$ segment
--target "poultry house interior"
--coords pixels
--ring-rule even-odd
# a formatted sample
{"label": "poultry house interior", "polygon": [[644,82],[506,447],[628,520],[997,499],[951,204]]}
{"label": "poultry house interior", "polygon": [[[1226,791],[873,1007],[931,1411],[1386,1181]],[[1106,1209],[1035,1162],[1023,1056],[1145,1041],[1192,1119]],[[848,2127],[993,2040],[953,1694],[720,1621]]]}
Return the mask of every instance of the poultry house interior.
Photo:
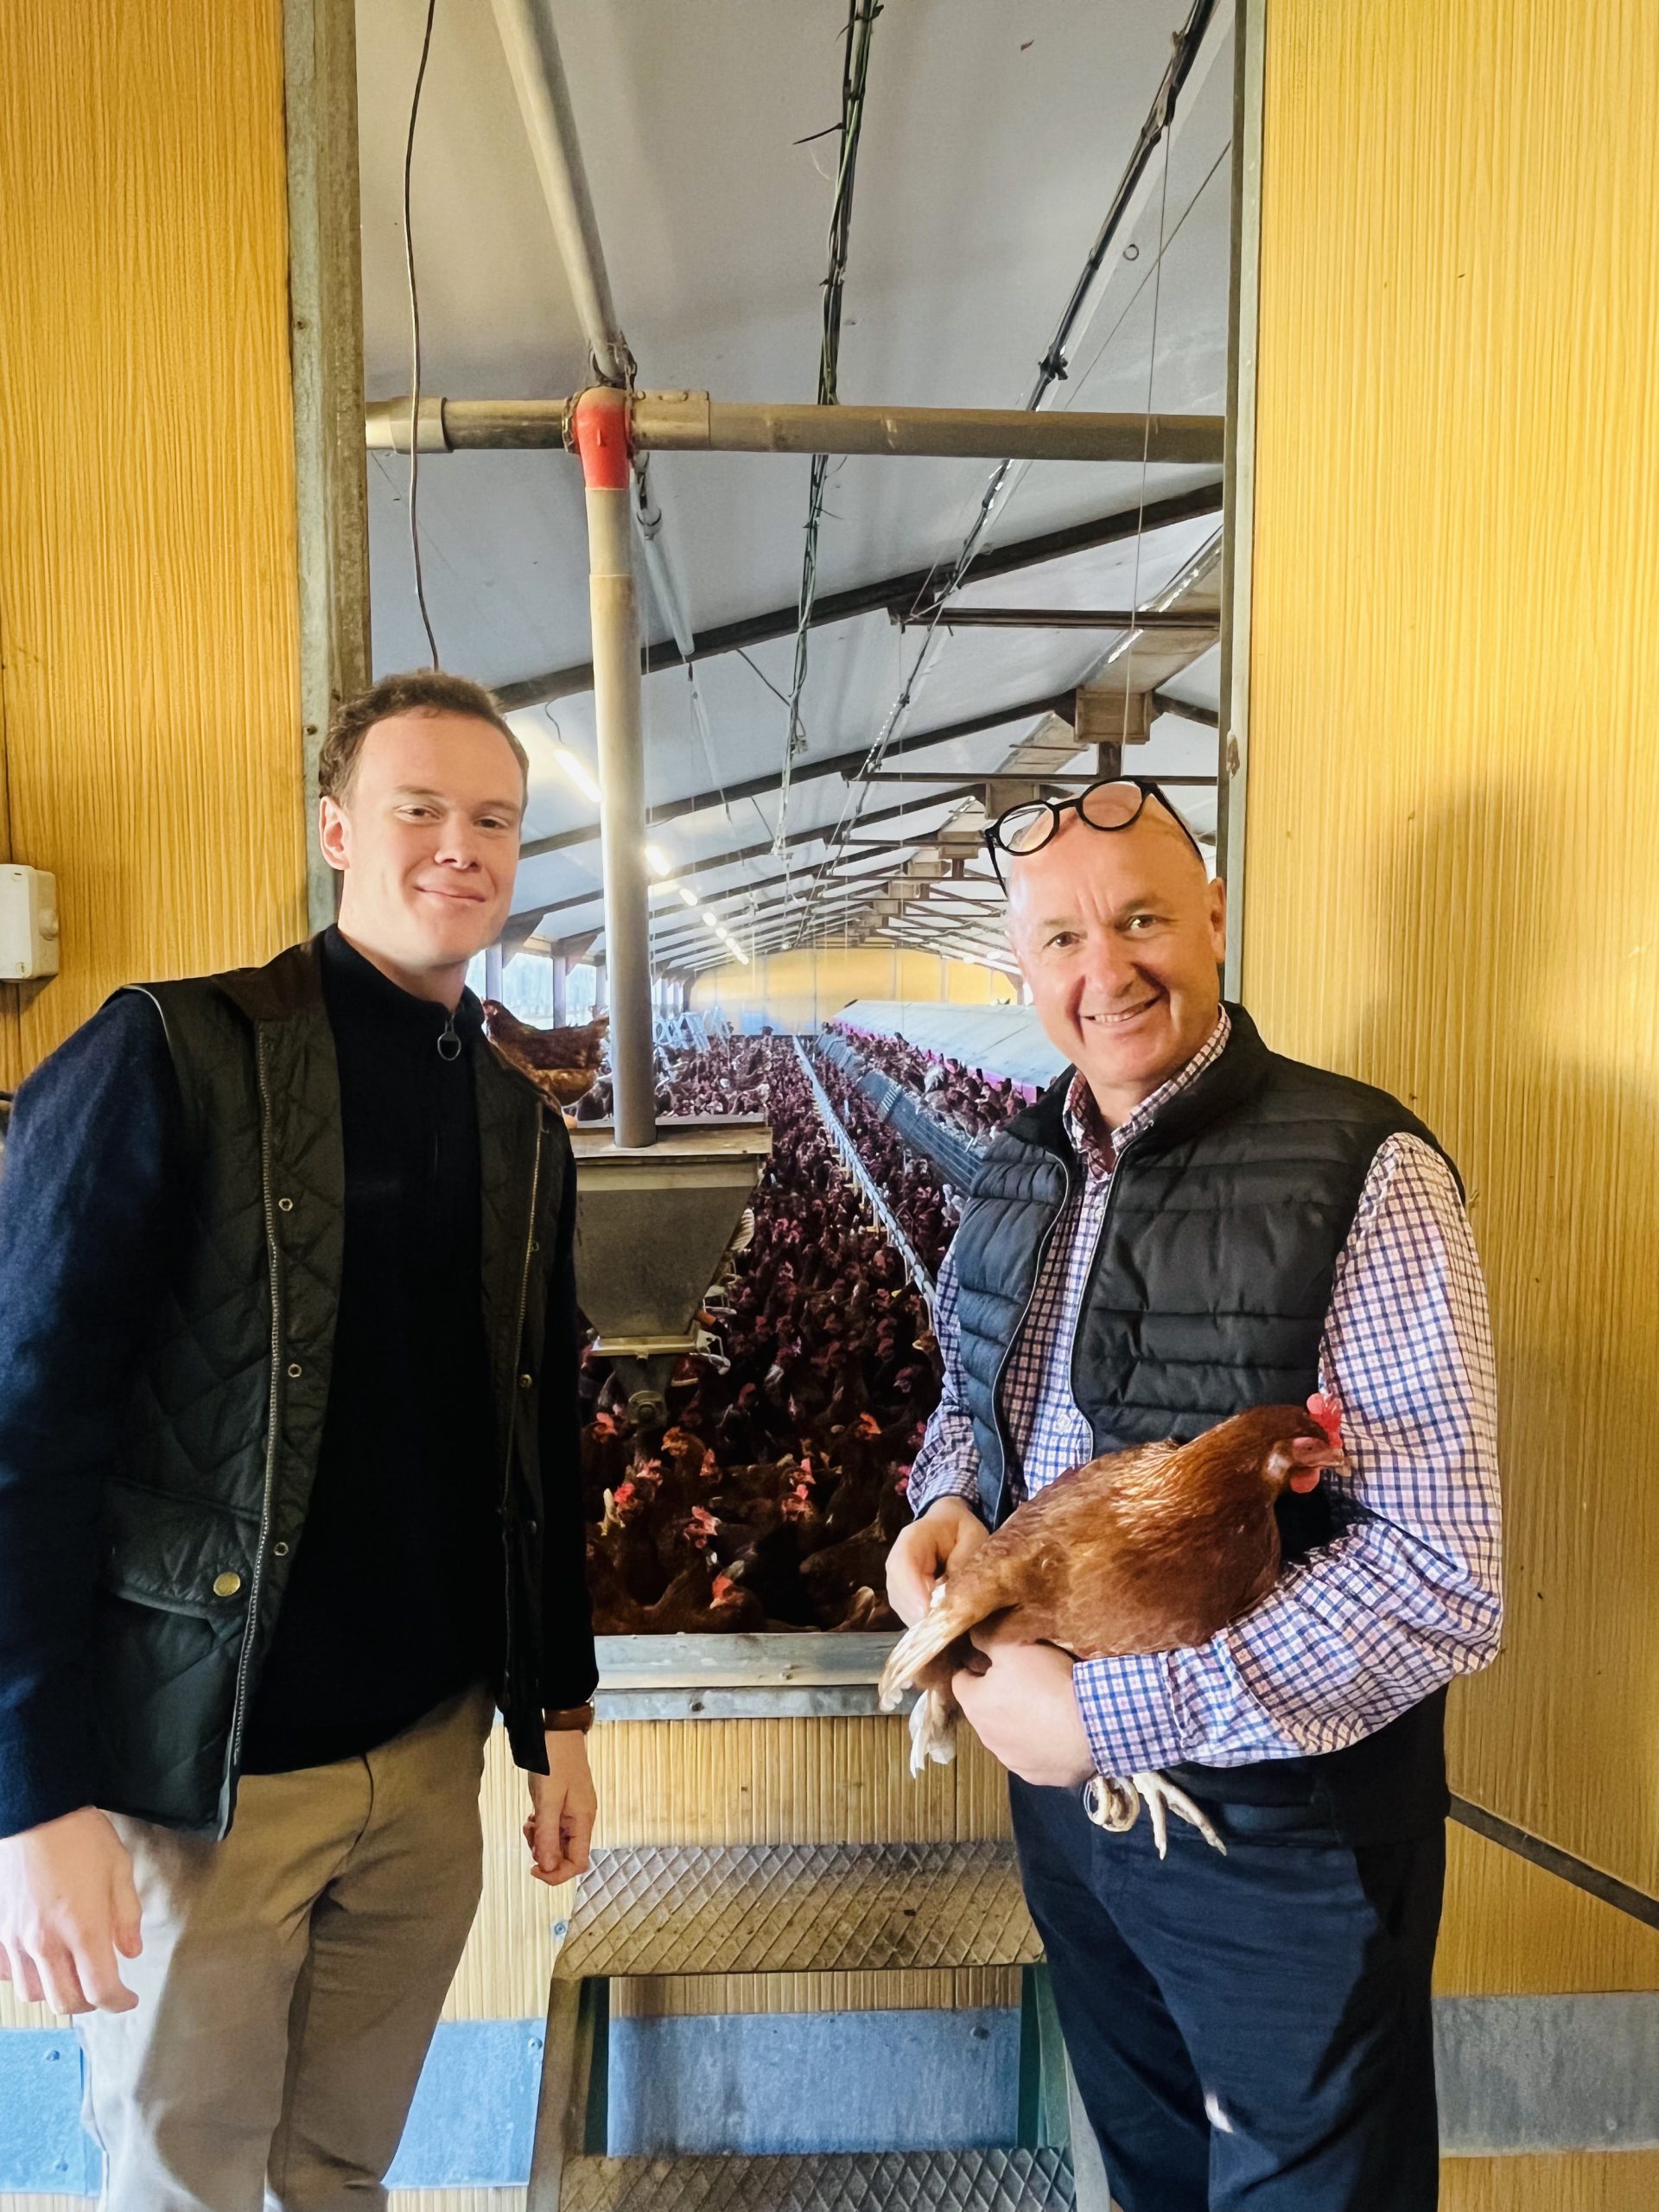
{"label": "poultry house interior", "polygon": [[[681,1358],[669,1382],[664,1418],[640,1418],[613,1364],[592,1344],[582,1359],[582,1476],[595,1626],[601,1635],[879,1630],[896,1626],[882,1592],[885,1555],[909,1514],[904,1499],[909,1465],[938,1393],[938,1362],[924,1287],[912,1280],[835,1145],[789,1039],[715,1039],[703,1049],[659,1056],[659,1098],[677,1117],[765,1113],[772,1125],[774,1152],[701,1315],[702,1348]],[[925,1162],[871,1147],[866,1163],[891,1200],[933,1223],[945,1203]]]}

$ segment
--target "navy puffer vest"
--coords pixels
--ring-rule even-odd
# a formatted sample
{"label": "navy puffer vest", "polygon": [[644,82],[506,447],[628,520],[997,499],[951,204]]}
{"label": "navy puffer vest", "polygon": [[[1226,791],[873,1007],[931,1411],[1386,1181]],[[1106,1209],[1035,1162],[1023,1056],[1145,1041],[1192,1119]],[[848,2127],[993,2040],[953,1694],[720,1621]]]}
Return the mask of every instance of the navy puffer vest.
{"label": "navy puffer vest", "polygon": [[[1413,1114],[1383,1091],[1269,1052],[1244,1011],[1233,1007],[1229,1042],[1214,1065],[1171,1100],[1119,1158],[1074,1337],[1071,1383],[1099,1453],[1167,1438],[1185,1440],[1252,1405],[1304,1402],[1319,1386],[1319,1350],[1338,1260],[1378,1149],[1397,1134],[1436,1141]],[[1033,1299],[1042,1259],[1081,1166],[1064,1128],[1071,1071],[991,1142],[955,1240],[965,1401],[976,1440],[982,1513],[994,1527],[1008,1511],[1011,1443],[999,1402],[1000,1383]],[[1314,1803],[1354,1842],[1415,1834],[1445,1814],[1441,1694],[1346,1751],[1222,1770],[1191,1765],[1176,1770],[1185,1787],[1217,1802]],[[1305,1498],[1287,1495],[1279,1514],[1286,1557],[1301,1558],[1335,1532],[1324,1490]]]}

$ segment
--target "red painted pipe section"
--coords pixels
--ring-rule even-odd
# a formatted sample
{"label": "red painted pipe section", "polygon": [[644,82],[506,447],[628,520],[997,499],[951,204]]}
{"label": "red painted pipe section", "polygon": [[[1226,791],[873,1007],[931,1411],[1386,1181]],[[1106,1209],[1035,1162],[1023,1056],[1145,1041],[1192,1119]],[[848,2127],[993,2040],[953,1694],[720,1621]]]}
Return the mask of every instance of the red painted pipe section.
{"label": "red painted pipe section", "polygon": [[628,392],[616,387],[597,386],[583,391],[572,408],[572,430],[588,489],[625,490],[629,486],[632,454],[631,401]]}

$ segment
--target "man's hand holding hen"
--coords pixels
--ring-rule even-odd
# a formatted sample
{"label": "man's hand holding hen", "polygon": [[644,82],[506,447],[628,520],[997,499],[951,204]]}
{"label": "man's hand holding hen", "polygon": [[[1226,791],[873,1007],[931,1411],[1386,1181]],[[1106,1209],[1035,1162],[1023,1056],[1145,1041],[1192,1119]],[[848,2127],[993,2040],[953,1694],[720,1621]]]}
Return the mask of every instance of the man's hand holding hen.
{"label": "man's hand holding hen", "polygon": [[1072,1681],[1073,1660],[1052,1645],[1025,1643],[1001,1636],[994,1626],[976,1629],[971,1641],[993,1661],[986,1673],[958,1672],[951,1681],[956,1698],[982,1745],[1007,1770],[1033,1787],[1078,1787],[1096,1772],[1096,1764],[1077,1702]]}
{"label": "man's hand holding hen", "polygon": [[963,1498],[947,1495],[934,1501],[919,1517],[903,1529],[888,1554],[887,1571],[888,1602],[906,1626],[913,1626],[929,1610],[937,1582],[953,1558],[964,1558],[988,1535],[984,1523]]}

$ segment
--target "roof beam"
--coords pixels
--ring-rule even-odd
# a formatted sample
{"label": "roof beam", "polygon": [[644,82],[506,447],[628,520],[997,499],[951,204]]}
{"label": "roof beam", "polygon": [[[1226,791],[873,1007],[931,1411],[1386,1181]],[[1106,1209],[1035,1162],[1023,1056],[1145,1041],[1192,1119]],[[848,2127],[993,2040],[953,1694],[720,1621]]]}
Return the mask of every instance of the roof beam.
{"label": "roof beam", "polygon": [[[1175,632],[1207,635],[1218,634],[1220,614],[1199,615],[1181,613],[1179,609],[1137,613],[1129,609],[947,606],[936,614],[938,626],[947,629],[970,627],[1059,630]],[[891,618],[899,627],[912,627],[931,622],[936,617],[906,614],[893,609]]]}
{"label": "roof beam", "polygon": [[[1053,714],[1069,721],[1074,710],[1074,690],[1068,690],[990,710],[963,720],[893,741],[887,748],[886,759],[982,734],[1027,718]],[[781,774],[775,771],[718,789],[661,803],[647,810],[647,823],[652,827],[737,802],[770,795],[780,788]],[[796,764],[790,773],[792,786],[839,774],[850,781],[870,754],[869,744],[859,748]],[[521,847],[520,861],[598,841],[601,830],[595,823],[531,841]]]}
{"label": "roof beam", "polygon": [[[965,783],[961,788],[939,792],[925,801],[913,798],[893,806],[866,812],[861,818],[865,823],[876,823],[916,814],[918,810],[947,807],[974,796],[976,785]],[[776,841],[768,839],[688,862],[688,872],[699,874],[770,855],[776,849]],[[532,904],[518,912],[540,918],[601,903],[603,887],[596,883],[591,890],[558,900]],[[833,838],[838,825],[830,823],[788,833],[781,842],[786,849]],[[918,829],[918,842],[931,833]]]}
{"label": "roof beam", "polygon": [[[699,899],[696,913],[700,914],[702,907],[740,893],[746,895],[784,886],[783,897],[794,898],[804,880],[800,870],[784,871],[709,893]],[[887,879],[878,869],[855,875],[830,876],[828,880],[832,893],[846,886],[859,891],[876,888]],[[695,926],[696,915],[682,903],[665,908],[652,917],[653,929],[666,932],[669,925],[678,922],[688,930]]]}
{"label": "roof beam", "polygon": [[1155,714],[1178,717],[1213,730],[1218,729],[1219,719],[1217,709],[1179,699],[1160,689],[1154,689],[1151,694],[1151,704]]}
{"label": "roof beam", "polygon": [[[975,557],[959,588],[1186,521],[1221,513],[1223,486],[1217,482],[989,550]],[[837,591],[817,594],[810,626],[821,626],[895,607],[914,612],[927,606],[927,595],[939,580],[939,563]],[[699,632],[693,637],[690,658],[699,660],[793,636],[798,622],[798,604],[790,604]],[[508,712],[592,690],[593,664],[586,661],[493,687],[500,706]],[[687,656],[674,639],[647,645],[642,652],[642,670],[647,674],[686,664]]]}

